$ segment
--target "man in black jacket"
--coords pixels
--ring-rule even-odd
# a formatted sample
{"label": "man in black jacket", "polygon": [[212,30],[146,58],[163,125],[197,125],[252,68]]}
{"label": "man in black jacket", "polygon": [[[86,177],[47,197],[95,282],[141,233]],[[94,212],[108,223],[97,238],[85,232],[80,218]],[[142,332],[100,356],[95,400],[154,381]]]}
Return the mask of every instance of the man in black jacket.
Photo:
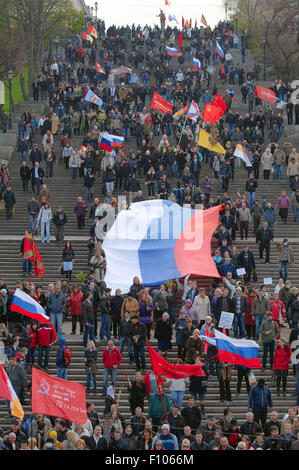
{"label": "man in black jacket", "polygon": [[58,244],[58,245],[62,245],[62,244],[64,240],[64,226],[67,222],[67,217],[61,206],[59,206],[53,216],[53,222],[55,226],[55,237]]}
{"label": "man in black jacket", "polygon": [[248,246],[245,246],[243,250],[238,257],[238,263],[240,268],[245,268],[246,273],[245,278],[245,282],[246,284],[250,282],[252,272],[255,270],[255,261],[253,253],[250,251]]}
{"label": "man in black jacket", "polygon": [[[40,167],[38,162],[35,162],[35,163],[32,169],[31,170],[31,176],[32,192],[35,193],[36,191],[37,196],[39,195],[40,191],[40,186],[42,182],[42,178],[44,177],[44,172],[42,168]],[[35,192],[35,188],[36,186],[36,190]]]}
{"label": "man in black jacket", "polygon": [[248,309],[248,303],[247,299],[243,294],[242,287],[236,287],[236,294],[232,300],[232,308],[231,312],[235,314],[234,319],[234,337],[238,340],[238,330],[240,329],[241,338],[245,340],[245,315]]}
{"label": "man in black jacket", "polygon": [[120,335],[119,334],[120,325],[121,317],[121,308],[123,301],[124,300],[120,289],[116,289],[115,294],[116,295],[112,297],[111,302],[111,316],[113,331],[113,335],[114,339],[118,339]]}
{"label": "man in black jacket", "polygon": [[101,324],[100,332],[99,336],[101,341],[105,339],[104,337],[106,334],[107,340],[108,341],[109,341],[111,337],[110,326],[111,304],[110,306],[111,299],[110,301],[111,289],[106,287],[104,296],[100,299]]}
{"label": "man in black jacket", "polygon": [[131,339],[133,344],[134,355],[136,367],[136,370],[140,371],[140,361],[141,363],[142,372],[144,373],[146,368],[145,359],[144,349],[146,341],[147,333],[146,328],[144,324],[140,323],[137,315],[133,315],[131,318],[131,325],[129,328],[128,335]]}
{"label": "man in black jacket", "polygon": [[193,431],[199,428],[201,423],[201,412],[199,408],[200,407],[195,406],[195,401],[193,397],[189,397],[188,402],[188,406],[184,407],[182,410],[181,414],[184,419],[185,425],[186,426],[190,426],[191,430]]}
{"label": "man in black jacket", "polygon": [[270,242],[273,238],[273,234],[272,230],[269,229],[268,224],[267,222],[263,222],[263,227],[258,230],[256,236],[256,244],[259,248],[259,251],[260,259],[263,259],[263,254],[265,248],[266,252],[265,264],[270,262]]}
{"label": "man in black jacket", "polygon": [[5,203],[6,215],[6,219],[8,220],[12,218],[12,212],[14,207],[16,203],[15,195],[13,191],[11,190],[11,186],[7,186],[3,199]]}
{"label": "man in black jacket", "polygon": [[132,340],[130,336],[129,335],[131,325],[132,325],[129,312],[125,311],[124,316],[125,317],[121,319],[120,326],[120,351],[122,355],[125,343],[127,343],[129,359],[131,367],[134,363],[134,356],[133,351]]}
{"label": "man in black jacket", "polygon": [[83,436],[83,438],[87,446],[90,450],[107,450],[107,441],[102,435],[102,427],[100,426],[95,426],[94,431],[92,436]]}

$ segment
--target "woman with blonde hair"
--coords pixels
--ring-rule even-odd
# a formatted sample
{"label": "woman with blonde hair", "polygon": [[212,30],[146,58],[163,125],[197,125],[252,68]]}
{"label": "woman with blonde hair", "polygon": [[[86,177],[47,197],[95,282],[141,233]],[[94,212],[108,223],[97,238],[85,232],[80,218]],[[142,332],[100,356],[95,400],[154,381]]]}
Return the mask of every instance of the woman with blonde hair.
{"label": "woman with blonde hair", "polygon": [[90,392],[90,383],[92,377],[93,385],[93,390],[95,394],[96,392],[96,379],[97,365],[96,363],[98,354],[96,348],[94,341],[90,340],[89,340],[87,344],[87,348],[85,351],[85,368],[87,381],[86,388],[86,393],[89,394]]}
{"label": "woman with blonde hair", "polygon": [[131,382],[128,377],[129,376],[126,376],[128,384],[129,397],[130,407],[132,415],[136,414],[135,413],[135,409],[138,407],[142,409],[143,412],[144,408],[144,400],[147,394],[147,389],[145,384],[144,384],[142,375],[138,370],[135,375],[135,379]]}
{"label": "woman with blonde hair", "polygon": [[139,292],[144,289],[144,287],[142,283],[138,277],[136,275],[133,279],[133,283],[130,287],[130,292],[135,299],[139,298],[138,297]]}
{"label": "woman with blonde hair", "polygon": [[111,414],[111,424],[114,428],[114,430],[117,430],[121,432],[121,435],[123,432],[123,427],[120,418],[119,419],[117,411],[112,411]]}

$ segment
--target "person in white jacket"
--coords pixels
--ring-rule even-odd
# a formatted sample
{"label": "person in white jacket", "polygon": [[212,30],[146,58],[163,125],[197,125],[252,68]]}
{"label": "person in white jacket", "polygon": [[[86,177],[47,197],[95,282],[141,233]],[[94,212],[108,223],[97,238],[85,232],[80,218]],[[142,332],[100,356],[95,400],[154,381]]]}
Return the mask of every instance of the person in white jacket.
{"label": "person in white jacket", "polygon": [[211,309],[209,297],[205,294],[205,288],[199,288],[199,293],[195,298],[193,303],[193,307],[197,310],[199,315],[200,321],[199,330],[205,321],[205,318],[211,314]]}

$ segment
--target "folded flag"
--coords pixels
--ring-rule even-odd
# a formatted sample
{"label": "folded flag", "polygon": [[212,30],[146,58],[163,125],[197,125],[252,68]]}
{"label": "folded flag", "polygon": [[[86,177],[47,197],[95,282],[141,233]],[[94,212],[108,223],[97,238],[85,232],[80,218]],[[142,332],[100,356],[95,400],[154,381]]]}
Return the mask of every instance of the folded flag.
{"label": "folded flag", "polygon": [[198,145],[202,147],[206,148],[216,153],[219,153],[224,155],[226,154],[226,150],[221,146],[214,137],[205,131],[201,128],[199,134]]}
{"label": "folded flag", "polygon": [[22,406],[16,393],[3,366],[0,361],[0,397],[5,399],[10,402],[10,409],[11,415],[23,419],[24,413]]}
{"label": "folded flag", "polygon": [[101,141],[100,139],[99,147],[109,152],[113,151],[112,150],[112,139],[110,135],[106,132],[104,132],[101,136]]}
{"label": "folded flag", "polygon": [[103,105],[103,101],[90,89],[89,88],[86,94],[85,93],[84,100],[85,100],[94,104],[95,104],[100,107]]}
{"label": "folded flag", "polygon": [[107,267],[105,278],[105,283],[114,290],[120,288],[124,294],[130,290],[130,278],[138,276],[143,285],[151,286],[159,284],[170,279],[181,278],[189,273],[211,277],[219,277],[211,252],[211,238],[219,223],[219,207],[206,210],[194,210],[180,206],[172,201],[164,200],[152,200],[131,204],[130,209],[120,212],[104,239],[103,246],[106,255]]}
{"label": "folded flag", "polygon": [[216,46],[215,50],[218,55],[221,59],[221,60],[225,60],[224,59],[225,56],[223,51],[218,41],[216,41]]}
{"label": "folded flag", "polygon": [[193,58],[193,67],[196,71],[200,72],[201,68],[201,63],[199,59]]}
{"label": "folded flag", "polygon": [[20,289],[16,289],[12,299],[10,307],[11,311],[13,311],[30,318],[44,324],[53,326],[50,320],[42,306],[35,300],[30,296]]}
{"label": "folded flag", "polygon": [[168,55],[173,56],[181,56],[181,54],[177,49],[166,46],[166,50]]}
{"label": "folded flag", "polygon": [[175,117],[179,117],[185,114],[188,110],[188,106],[185,106],[185,107],[181,109],[175,113],[174,114],[173,116]]}
{"label": "folded flag", "polygon": [[240,340],[231,338],[217,330],[215,330],[215,339],[207,337],[203,331],[201,331],[201,338],[206,341],[212,344],[215,341],[218,353],[218,358],[220,362],[227,362],[231,364],[241,365],[248,368],[261,368],[259,357],[258,359],[259,345],[255,341],[249,340]]}
{"label": "folded flag", "polygon": [[35,277],[42,278],[44,277],[45,271],[43,262],[39,252],[36,246],[36,244],[31,235],[26,231],[25,233],[24,244],[24,258],[27,259],[32,260],[34,265],[34,273]]}
{"label": "folded flag", "polygon": [[96,69],[97,73],[100,73],[105,74],[105,70],[103,69],[102,68],[98,62],[96,62]]}
{"label": "folded flag", "polygon": [[147,346],[149,353],[151,363],[153,372],[157,374],[161,374],[168,378],[177,379],[186,378],[192,376],[206,376],[200,364],[196,365],[175,365],[171,364],[153,349],[147,341]]}
{"label": "folded flag", "polygon": [[248,167],[252,167],[252,156],[250,152],[244,147],[240,144],[239,143],[236,147],[234,154],[235,157],[239,158],[245,162],[247,168]]}
{"label": "folded flag", "polygon": [[88,34],[92,36],[96,39],[98,38],[98,35],[96,30],[91,24],[87,31]]}
{"label": "folded flag", "polygon": [[277,102],[277,97],[273,90],[266,88],[261,87],[257,85],[255,91],[255,96],[262,100],[265,100],[273,104]]}
{"label": "folded flag", "polygon": [[191,122],[196,122],[199,117],[201,116],[201,113],[199,108],[195,101],[194,100],[192,101],[187,114],[187,118],[191,119],[193,121]]}
{"label": "folded flag", "polygon": [[207,103],[205,106],[205,107],[202,119],[203,121],[213,123],[217,122],[223,114],[223,110],[220,108],[211,104],[212,103]]}
{"label": "folded flag", "polygon": [[208,25],[205,17],[202,13],[201,22],[205,27],[208,27]]}
{"label": "folded flag", "polygon": [[220,108],[224,111],[223,112],[227,110],[227,105],[226,103],[220,94],[217,93],[211,103],[211,104]]}
{"label": "folded flag", "polygon": [[167,114],[172,113],[173,107],[173,105],[167,102],[156,92],[154,92],[153,95],[150,106],[150,109],[155,109],[159,111],[163,112]]}

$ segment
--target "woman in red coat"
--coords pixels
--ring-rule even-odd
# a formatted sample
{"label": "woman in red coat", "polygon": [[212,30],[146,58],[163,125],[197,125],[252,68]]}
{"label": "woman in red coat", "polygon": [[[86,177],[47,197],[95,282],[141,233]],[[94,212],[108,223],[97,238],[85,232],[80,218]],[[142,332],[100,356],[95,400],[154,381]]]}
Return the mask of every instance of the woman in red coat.
{"label": "woman in red coat", "polygon": [[291,349],[286,340],[282,338],[279,340],[275,350],[273,365],[273,369],[277,380],[277,396],[280,396],[280,385],[282,380],[283,392],[283,396],[286,396],[286,389],[288,372],[289,364],[291,356]]}
{"label": "woman in red coat", "polygon": [[72,320],[72,330],[71,335],[76,334],[76,326],[78,320],[80,324],[80,334],[83,334],[82,310],[83,293],[80,290],[78,285],[74,285],[74,286],[67,305],[71,310]]}

